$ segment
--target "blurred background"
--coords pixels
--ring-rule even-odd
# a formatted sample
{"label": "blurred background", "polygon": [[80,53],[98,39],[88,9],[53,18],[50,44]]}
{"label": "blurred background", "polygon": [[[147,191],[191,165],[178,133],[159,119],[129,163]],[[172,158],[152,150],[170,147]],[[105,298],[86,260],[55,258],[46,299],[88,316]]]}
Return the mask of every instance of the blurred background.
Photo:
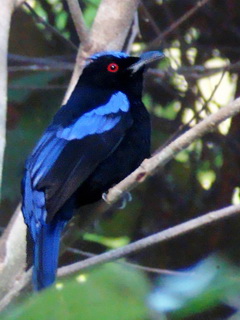
{"label": "blurred background", "polygon": [[[143,100],[151,115],[152,123],[152,149],[153,153],[171,140],[175,138],[206,117],[239,96],[240,86],[239,75],[240,63],[240,4],[239,0],[206,1],[205,5],[198,9],[196,0],[147,0],[140,3],[138,18],[134,24],[137,34],[132,44],[126,43],[125,47],[132,55],[138,55],[147,50],[162,50],[168,58],[164,61],[151,65],[146,74]],[[92,207],[82,209],[81,214],[70,224],[71,233],[67,231],[63,243],[64,253],[61,258],[61,264],[71,263],[83,258],[76,248],[96,254],[115,248],[227,205],[239,203],[240,191],[240,115],[221,124],[216,131],[209,133],[176,156],[162,171],[149,179],[132,193],[133,199],[124,210],[117,210],[116,206],[110,208],[102,203]],[[3,176],[3,198],[1,204],[0,225],[3,231],[20,200],[20,184],[25,159],[56,111],[61,105],[74,66],[77,49],[79,45],[77,35],[66,2],[61,0],[40,0],[28,2],[15,11],[12,20],[9,49],[9,97],[7,121],[7,143]],[[215,223],[209,226],[152,247],[130,256],[129,260],[142,266],[172,270],[182,270],[197,264],[213,254],[222,255],[227,272],[234,266],[237,277],[240,260],[240,218],[236,216],[230,219]],[[181,315],[181,308],[175,308],[175,314],[162,315],[170,310],[160,309],[160,314],[135,318],[137,319],[207,319],[229,319],[240,307],[240,303],[222,303],[222,297],[207,307],[196,309],[187,315]],[[87,26],[91,26],[100,2],[99,0],[79,0]],[[158,275],[152,272],[145,275],[153,288],[158,286]],[[211,258],[211,267],[222,265]],[[234,302],[240,292],[234,288]],[[202,274],[209,274],[209,263],[205,270]],[[175,25],[179,18],[183,19],[179,25]],[[199,299],[206,302],[210,297]],[[188,14],[195,10],[195,14]]]}

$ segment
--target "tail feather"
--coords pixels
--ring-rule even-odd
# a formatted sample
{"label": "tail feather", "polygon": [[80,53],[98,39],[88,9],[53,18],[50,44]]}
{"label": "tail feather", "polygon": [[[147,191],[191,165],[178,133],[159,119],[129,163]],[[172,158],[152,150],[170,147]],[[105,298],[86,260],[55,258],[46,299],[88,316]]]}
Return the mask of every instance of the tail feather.
{"label": "tail feather", "polygon": [[[27,247],[28,251],[28,266],[33,261],[33,285],[36,290],[41,290],[51,285],[55,281],[58,262],[60,240],[62,231],[66,223],[73,216],[74,204],[75,202],[74,197],[70,197],[61,208],[48,223],[48,218],[49,212],[47,211],[46,204],[45,194],[43,190],[37,190],[32,184],[31,175],[29,170],[26,170],[25,175],[22,181],[22,188],[23,198],[22,209],[25,221],[28,226],[29,233],[27,239],[28,243]],[[32,258],[31,252],[34,254]]]}
{"label": "tail feather", "polygon": [[37,290],[43,289],[49,286],[55,281],[57,268],[58,264],[59,248],[61,235],[63,229],[66,221],[62,220],[56,220],[51,223],[42,225],[38,235],[35,243],[34,256],[33,279],[34,288]]}

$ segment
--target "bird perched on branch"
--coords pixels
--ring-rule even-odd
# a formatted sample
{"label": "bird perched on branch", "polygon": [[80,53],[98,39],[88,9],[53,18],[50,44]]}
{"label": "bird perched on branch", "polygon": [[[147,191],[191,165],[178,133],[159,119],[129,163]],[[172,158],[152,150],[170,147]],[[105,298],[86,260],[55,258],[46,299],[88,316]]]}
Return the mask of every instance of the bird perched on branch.
{"label": "bird perched on branch", "polygon": [[104,192],[123,179],[139,166],[144,159],[150,156],[150,122],[149,115],[141,100],[144,68],[149,62],[162,58],[163,54],[159,52],[147,52],[138,57],[133,57],[121,52],[102,52],[94,55],[89,59],[67,103],[58,111],[26,162],[24,176],[22,182],[22,212],[33,242],[33,285],[36,290],[40,290],[51,285],[55,280],[58,261],[60,237],[63,229],[66,224],[73,216],[75,208],[100,200]]}

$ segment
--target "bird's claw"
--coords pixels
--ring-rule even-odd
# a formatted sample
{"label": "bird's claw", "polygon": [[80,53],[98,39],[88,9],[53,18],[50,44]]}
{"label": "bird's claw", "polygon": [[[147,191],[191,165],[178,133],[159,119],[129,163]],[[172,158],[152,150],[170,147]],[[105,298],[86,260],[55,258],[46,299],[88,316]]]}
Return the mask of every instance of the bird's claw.
{"label": "bird's claw", "polygon": [[110,203],[107,198],[107,192],[104,192],[102,195],[102,199],[108,204],[110,204]]}
{"label": "bird's claw", "polygon": [[[120,209],[124,209],[126,207],[127,203],[132,201],[132,197],[131,193],[127,191],[125,192],[123,192],[119,190],[119,193],[121,193],[121,197],[119,201],[117,203],[117,208]],[[107,203],[110,204],[110,203],[107,198],[107,193],[103,193],[102,195],[102,199]]]}
{"label": "bird's claw", "polygon": [[130,192],[127,191],[123,193],[121,198],[117,204],[117,208],[121,210],[125,208],[127,204],[127,203],[132,201],[132,196]]}

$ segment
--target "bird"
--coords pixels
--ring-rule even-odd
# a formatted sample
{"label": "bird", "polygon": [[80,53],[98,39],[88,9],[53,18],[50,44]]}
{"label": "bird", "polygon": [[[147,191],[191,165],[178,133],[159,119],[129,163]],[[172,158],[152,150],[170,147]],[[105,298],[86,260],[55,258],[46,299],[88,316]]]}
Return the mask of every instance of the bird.
{"label": "bird", "polygon": [[39,291],[52,285],[56,279],[61,234],[65,226],[75,213],[77,208],[98,201],[113,186],[122,180],[138,167],[144,159],[150,157],[151,126],[149,114],[142,101],[143,77],[145,66],[151,62],[164,57],[162,51],[148,51],[137,57],[119,51],[105,51],[96,53],[85,60],[86,64],[68,101],[58,111],[26,161],[21,185],[22,197],[22,213],[30,235],[30,240],[33,245],[33,272],[32,281],[34,290]]}

